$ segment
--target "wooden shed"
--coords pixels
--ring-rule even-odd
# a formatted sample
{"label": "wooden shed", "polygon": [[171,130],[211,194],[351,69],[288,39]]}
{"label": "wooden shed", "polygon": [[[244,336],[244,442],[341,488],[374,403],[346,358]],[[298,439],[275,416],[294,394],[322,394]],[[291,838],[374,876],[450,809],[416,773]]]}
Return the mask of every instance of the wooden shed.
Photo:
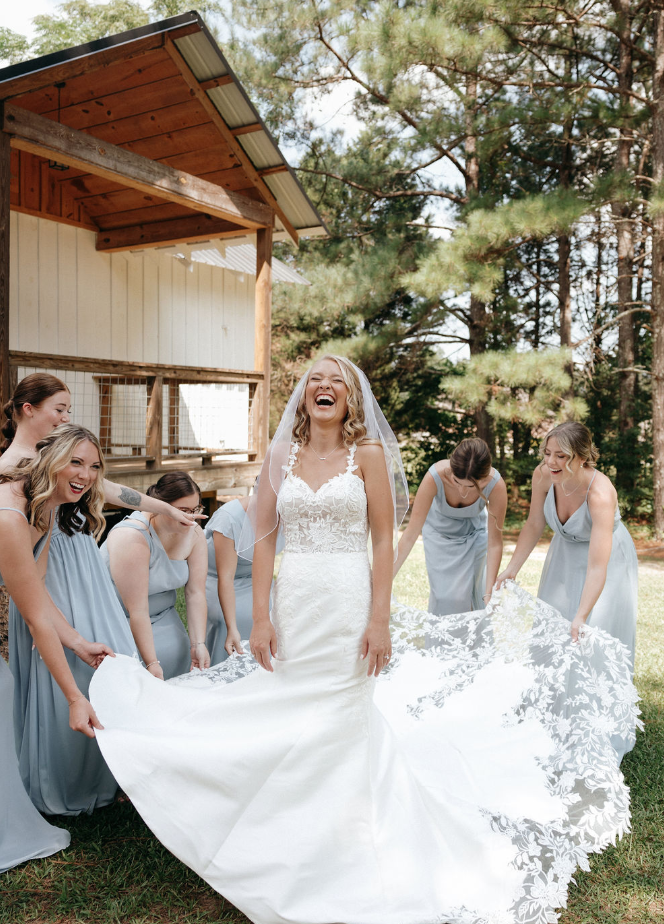
{"label": "wooden shed", "polygon": [[324,225],[198,13],[187,14],[0,70],[1,127],[0,142],[0,400],[6,401],[17,379],[39,368],[63,377],[72,391],[73,419],[97,432],[109,458],[110,476],[142,489],[172,467],[188,470],[207,494],[242,493],[253,480],[268,445],[272,240],[324,234]]}

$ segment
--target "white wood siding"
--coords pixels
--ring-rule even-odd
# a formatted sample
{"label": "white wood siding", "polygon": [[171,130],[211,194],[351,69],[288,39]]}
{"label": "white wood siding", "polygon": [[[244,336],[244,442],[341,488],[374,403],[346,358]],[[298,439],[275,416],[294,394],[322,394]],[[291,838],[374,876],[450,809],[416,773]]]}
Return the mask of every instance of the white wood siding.
{"label": "white wood siding", "polygon": [[189,268],[166,251],[143,251],[132,254],[105,254],[96,252],[93,232],[12,211],[11,216],[10,309],[10,349],[66,355],[251,370],[254,362],[254,278],[196,262]]}

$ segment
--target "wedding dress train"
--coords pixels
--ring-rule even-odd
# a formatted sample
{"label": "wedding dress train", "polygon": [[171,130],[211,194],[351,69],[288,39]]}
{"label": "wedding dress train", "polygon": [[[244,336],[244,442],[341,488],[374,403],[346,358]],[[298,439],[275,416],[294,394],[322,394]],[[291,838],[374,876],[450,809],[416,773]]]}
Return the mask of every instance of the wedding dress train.
{"label": "wedding dress train", "polygon": [[289,471],[277,498],[286,546],[276,586],[273,617],[279,645],[273,674],[257,668],[251,657],[232,657],[211,669],[160,682],[129,657],[106,658],[91,684],[91,700],[105,729],[97,738],[112,771],[158,839],[257,924],[542,924],[555,919],[575,869],[629,828],[628,793],[610,743],[611,734],[633,732],[637,713],[627,654],[621,643],[598,630],[589,631],[580,644],[570,642],[568,621],[512,584],[487,611],[439,618],[400,606],[393,615],[394,660],[378,680],[368,678],[358,650],[371,612],[371,574],[367,551],[367,503],[362,480],[355,475],[351,450],[347,470],[315,491]]}

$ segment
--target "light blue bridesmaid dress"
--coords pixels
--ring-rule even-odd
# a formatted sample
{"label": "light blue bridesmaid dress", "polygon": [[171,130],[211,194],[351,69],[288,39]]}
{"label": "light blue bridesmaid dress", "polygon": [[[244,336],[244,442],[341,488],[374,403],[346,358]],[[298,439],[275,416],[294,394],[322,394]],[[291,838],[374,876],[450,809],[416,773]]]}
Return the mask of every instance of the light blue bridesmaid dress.
{"label": "light blue bridesmaid dress", "polygon": [[[189,577],[188,561],[170,559],[158,535],[145,515],[139,511],[136,511],[114,526],[111,532],[123,529],[134,529],[144,537],[150,552],[148,602],[157,659],[161,664],[165,680],[189,671],[191,663],[189,638],[175,607],[178,588],[185,586]],[[101,548],[102,556],[110,570],[108,547],[106,543]],[[117,595],[128,619],[128,613],[116,588]]]}
{"label": "light blue bridesmaid dress", "polygon": [[[422,530],[426,565],[430,585],[429,612],[440,616],[476,610],[484,608],[483,594],[485,590],[488,537],[486,502],[481,496],[473,504],[457,508],[448,505],[443,482],[433,465],[429,470],[437,486],[437,491]],[[482,493],[488,498],[500,478],[500,474],[493,468],[491,478]]]}
{"label": "light blue bridesmaid dress", "polygon": [[[545,498],[544,511],[546,521],[554,533],[544,565],[537,596],[553,606],[571,621],[576,615],[586,577],[592,522],[587,500],[588,494],[581,505],[564,524],[559,520],[553,485]],[[587,624],[604,629],[624,643],[630,652],[632,665],[634,661],[637,609],[638,563],[634,544],[628,531],[622,522],[617,506],[614,519],[612,551],[608,566],[605,585],[587,620]]]}
{"label": "light blue bridesmaid dress", "polygon": [[[27,860],[49,856],[69,846],[70,836],[66,830],[47,823],[33,805],[22,783],[16,755],[13,716],[14,678],[4,660],[0,656],[0,874]],[[37,560],[47,538],[46,533],[35,546],[34,555]]]}
{"label": "light blue bridesmaid dress", "polygon": [[[588,491],[582,505],[562,524],[558,515],[553,484],[547,494],[544,505],[545,519],[554,533],[545,561],[537,596],[554,607],[571,622],[576,614],[580,601],[586,577],[592,521],[588,503]],[[587,625],[603,629],[622,642],[628,649],[633,670],[634,660],[638,594],[638,563],[635,546],[616,506],[614,518],[612,550],[607,569],[605,585],[587,620]],[[628,740],[616,739],[613,743],[620,757],[634,745],[634,737]]]}
{"label": "light blue bridesmaid dress", "polygon": [[[226,640],[227,632],[218,594],[218,580],[214,544],[214,533],[217,532],[233,540],[236,552],[247,515],[239,500],[233,500],[222,505],[213,515],[206,525],[205,532],[208,548],[208,573],[206,581],[206,595],[208,612],[207,645],[212,665],[224,660],[228,657],[224,647]],[[238,556],[234,582],[237,627],[242,639],[248,640],[252,629],[252,562]],[[276,553],[283,551],[283,538],[280,533],[277,539]]]}
{"label": "light blue bridesmaid dress", "polygon": [[[96,741],[70,729],[68,705],[39,654],[32,646],[32,636],[13,603],[9,615],[9,662],[16,681],[14,719],[20,770],[24,784],[35,806],[46,814],[77,815],[113,803],[117,792],[117,785],[100,752]],[[105,643],[118,653],[129,655],[135,654],[135,645],[94,537],[80,532],[68,536],[55,525],[52,533],[45,584],[51,598],[73,628],[88,641]],[[86,697],[94,670],[66,648],[65,655],[79,689]]]}

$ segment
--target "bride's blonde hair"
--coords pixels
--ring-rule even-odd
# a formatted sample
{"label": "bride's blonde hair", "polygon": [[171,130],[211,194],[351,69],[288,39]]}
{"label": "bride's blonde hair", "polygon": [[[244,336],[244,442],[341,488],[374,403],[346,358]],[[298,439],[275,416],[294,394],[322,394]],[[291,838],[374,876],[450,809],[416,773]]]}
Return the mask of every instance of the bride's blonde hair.
{"label": "bride's blonde hair", "polygon": [[311,371],[318,362],[329,360],[336,362],[340,369],[341,374],[347,389],[347,413],[342,425],[342,436],[344,444],[348,447],[366,441],[367,433],[361,383],[353,366],[345,357],[333,354],[325,354],[319,358],[307,372],[301,397],[296,410],[293,427],[293,440],[303,446],[308,443],[310,436],[310,420],[306,407],[306,388]]}

